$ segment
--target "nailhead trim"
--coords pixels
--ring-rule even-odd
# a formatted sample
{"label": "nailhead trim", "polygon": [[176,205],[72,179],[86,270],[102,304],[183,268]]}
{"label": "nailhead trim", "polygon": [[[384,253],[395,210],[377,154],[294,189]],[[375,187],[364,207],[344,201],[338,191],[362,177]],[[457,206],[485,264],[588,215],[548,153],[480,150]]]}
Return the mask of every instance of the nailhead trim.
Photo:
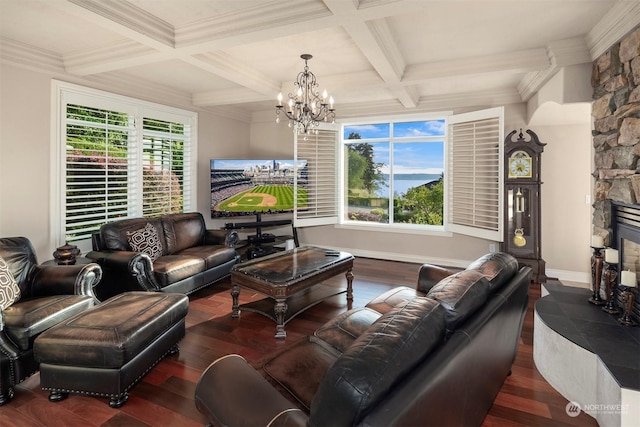
{"label": "nailhead trim", "polygon": [[69,393],[94,396],[107,397],[113,398],[114,397],[120,398],[125,395],[126,395],[129,390],[136,384],[152,369],[164,358],[176,348],[179,353],[179,348],[177,343],[173,346],[163,354],[144,371],[129,385],[119,394],[113,394],[94,392],[82,390],[74,390],[57,388],[49,387],[42,387],[42,390],[56,392],[65,393]]}

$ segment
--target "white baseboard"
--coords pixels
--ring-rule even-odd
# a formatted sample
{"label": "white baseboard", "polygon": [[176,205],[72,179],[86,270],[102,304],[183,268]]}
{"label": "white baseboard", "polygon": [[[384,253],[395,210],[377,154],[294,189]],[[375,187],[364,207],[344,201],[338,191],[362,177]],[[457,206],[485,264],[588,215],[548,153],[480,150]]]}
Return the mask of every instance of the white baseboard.
{"label": "white baseboard", "polygon": [[[348,252],[354,255],[367,258],[387,260],[422,264],[427,263],[443,266],[462,268],[466,268],[473,260],[465,260],[434,257],[427,257],[420,255],[397,254],[399,253],[340,247],[331,247],[334,249]],[[551,269],[546,271],[547,277],[556,278],[561,281],[567,281],[585,283],[591,283],[591,278],[590,273],[562,270]]]}

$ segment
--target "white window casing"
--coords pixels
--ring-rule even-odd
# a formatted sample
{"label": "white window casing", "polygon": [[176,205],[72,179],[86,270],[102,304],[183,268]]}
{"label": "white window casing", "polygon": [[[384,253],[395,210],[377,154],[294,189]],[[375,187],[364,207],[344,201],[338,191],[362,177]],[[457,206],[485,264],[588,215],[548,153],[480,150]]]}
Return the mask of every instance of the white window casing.
{"label": "white window casing", "polygon": [[[105,222],[128,217],[156,215],[176,209],[176,204],[170,201],[179,199],[182,212],[194,211],[196,207],[196,157],[197,113],[152,103],[54,80],[52,84],[52,154],[51,245],[55,248],[69,239],[83,251],[90,250],[90,236]],[[78,145],[82,146],[81,150],[75,149]],[[104,163],[102,168],[95,166]],[[143,181],[143,170],[146,177]]]}

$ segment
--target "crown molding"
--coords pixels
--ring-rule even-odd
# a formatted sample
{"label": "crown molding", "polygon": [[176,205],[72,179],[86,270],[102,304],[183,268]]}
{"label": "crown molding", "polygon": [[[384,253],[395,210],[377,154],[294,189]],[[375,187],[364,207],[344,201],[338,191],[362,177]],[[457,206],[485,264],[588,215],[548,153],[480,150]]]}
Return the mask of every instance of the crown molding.
{"label": "crown molding", "polygon": [[176,47],[181,48],[191,47],[202,51],[226,47],[232,44],[245,43],[249,41],[258,41],[262,39],[261,31],[268,30],[284,35],[291,34],[286,27],[293,24],[302,24],[322,18],[332,16],[331,12],[325,7],[323,3],[311,0],[298,0],[294,2],[268,2],[262,5],[202,20],[176,27]]}
{"label": "crown molding", "polygon": [[60,55],[19,42],[5,39],[0,39],[0,60],[4,63],[10,64],[29,69],[41,72],[46,71],[57,73],[64,72],[64,63]]}
{"label": "crown molding", "polygon": [[[229,105],[231,100],[233,100],[232,104],[236,104],[254,102],[260,102],[265,101],[265,96],[245,88],[233,88],[231,89],[227,89],[195,93],[192,97],[192,104],[198,106],[216,106]],[[274,106],[276,105],[275,96],[274,98]]]}
{"label": "crown molding", "polygon": [[408,66],[405,71],[403,81],[405,83],[414,83],[430,79],[455,75],[468,75],[499,71],[512,71],[521,72],[543,70],[549,66],[549,59],[545,49],[540,48],[513,52],[476,57],[430,63],[417,64]]}
{"label": "crown molding", "polygon": [[112,0],[107,2],[102,0],[68,0],[52,2],[52,5],[82,16],[103,27],[111,30],[154,48],[162,50],[168,48],[173,48],[175,44],[175,36],[173,26],[140,8],[124,0]]}
{"label": "crown molding", "polygon": [[261,94],[265,96],[272,96],[280,90],[280,82],[271,79],[259,71],[253,66],[248,66],[234,60],[228,55],[222,52],[212,52],[197,55],[193,57],[184,55],[182,59],[186,62],[211,73]]}
{"label": "crown molding", "polygon": [[592,62],[607,51],[610,47],[618,42],[627,34],[640,24],[640,2],[636,0],[619,0],[591,30],[585,37],[586,43],[590,52],[590,58]]}
{"label": "crown molding", "polygon": [[72,74],[81,75],[86,75],[102,73],[121,69],[133,66],[159,62],[170,58],[167,53],[160,53],[153,49],[134,41],[128,40],[123,40],[117,43],[113,43],[100,49],[69,54],[64,56],[64,62],[66,71]]}
{"label": "crown molding", "polygon": [[549,62],[550,65],[545,69],[535,72],[531,72],[526,74],[516,88],[520,94],[523,101],[527,101],[563,67],[591,62],[590,56],[586,41],[581,38],[568,39],[550,42],[546,49]]}
{"label": "crown molding", "polygon": [[409,110],[413,113],[430,112],[448,110],[465,110],[471,108],[487,108],[497,106],[521,103],[522,101],[518,92],[514,89],[503,89],[505,90],[470,92],[421,97],[415,108],[407,109],[398,100],[387,100],[375,102],[359,103],[355,103],[339,106],[340,119],[345,118],[376,116],[387,114],[406,114]]}

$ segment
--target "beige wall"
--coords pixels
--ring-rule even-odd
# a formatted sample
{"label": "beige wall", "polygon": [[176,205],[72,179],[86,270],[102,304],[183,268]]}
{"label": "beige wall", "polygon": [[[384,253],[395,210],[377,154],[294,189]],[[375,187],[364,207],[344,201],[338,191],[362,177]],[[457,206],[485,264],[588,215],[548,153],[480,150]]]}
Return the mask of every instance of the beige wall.
{"label": "beige wall", "polygon": [[[27,235],[33,242],[40,260],[49,259],[55,247],[49,244],[51,135],[50,126],[50,80],[56,78],[105,90],[109,89],[96,84],[4,65],[0,72],[0,236]],[[546,145],[543,157],[543,232],[543,257],[547,262],[547,274],[568,280],[588,281],[591,206],[585,200],[591,188],[591,148],[590,125],[552,126],[526,126],[526,105],[520,104],[505,107],[505,134],[513,129],[532,128]],[[197,206],[212,227],[220,226],[225,221],[209,219],[209,160],[213,158],[228,158],[246,156],[289,157],[293,155],[293,137],[286,124],[275,124],[272,110],[254,114],[250,122],[234,119],[199,110]],[[489,251],[489,241],[458,235],[448,236],[418,235],[395,233],[377,233],[329,226],[300,229],[300,237],[303,243],[348,249],[357,255],[416,262],[431,262],[462,265]],[[196,110],[167,100],[166,104]],[[147,99],[157,102],[161,99]]]}

